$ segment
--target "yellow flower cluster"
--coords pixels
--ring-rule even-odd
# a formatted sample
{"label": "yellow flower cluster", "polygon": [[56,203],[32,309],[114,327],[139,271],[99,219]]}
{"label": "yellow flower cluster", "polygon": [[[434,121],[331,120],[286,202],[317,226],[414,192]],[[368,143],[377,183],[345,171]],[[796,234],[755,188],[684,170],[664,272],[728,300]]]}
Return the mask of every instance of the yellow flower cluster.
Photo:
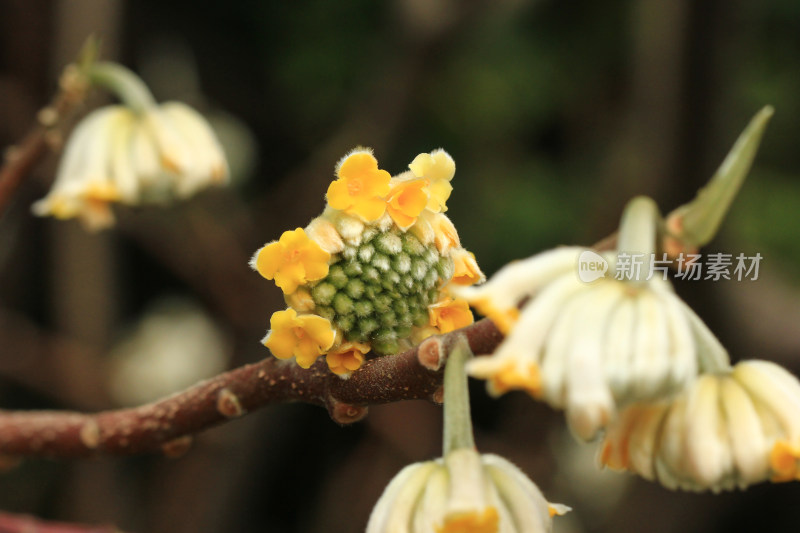
{"label": "yellow flower cluster", "polygon": [[250,266],[282,289],[289,308],[273,315],[270,329],[263,341],[276,357],[283,359],[295,358],[298,365],[306,369],[324,354],[331,371],[345,377],[361,366],[370,350],[384,356],[408,348],[430,335],[453,331],[472,323],[473,317],[465,300],[450,298],[449,285],[471,285],[485,280],[473,254],[462,248],[455,226],[444,214],[455,170],[454,160],[443,149],[418,155],[409,166],[410,170],[393,177],[380,167],[371,150],[359,148],[346,155],[336,166],[335,178],[327,189],[327,209],[306,227],[284,232],[278,240],[267,244],[257,251]]}

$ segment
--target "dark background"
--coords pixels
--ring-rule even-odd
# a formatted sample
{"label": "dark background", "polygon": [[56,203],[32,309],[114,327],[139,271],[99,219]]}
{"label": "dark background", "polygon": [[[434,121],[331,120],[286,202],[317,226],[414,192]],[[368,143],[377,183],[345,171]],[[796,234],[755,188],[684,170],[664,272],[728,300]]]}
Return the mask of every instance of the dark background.
{"label": "dark background", "polygon": [[[183,99],[205,112],[217,124],[231,160],[234,184],[169,209],[120,209],[117,229],[89,236],[76,224],[37,219],[28,214],[30,204],[45,194],[55,174],[56,157],[38,167],[0,223],[0,403],[4,408],[101,409],[115,407],[108,385],[109,352],[162,297],[179,295],[203,310],[220,327],[231,367],[266,356],[260,343],[272,312],[283,307],[279,290],[246,267],[251,252],[320,212],[335,161],[356,145],[373,146],[382,168],[398,174],[419,153],[443,146],[458,164],[448,213],[487,274],[510,261],[561,244],[595,242],[615,229],[622,206],[634,194],[648,194],[667,212],[688,199],[709,178],[751,116],[766,103],[777,108],[754,169],[718,238],[704,251],[763,256],[759,281],[683,282],[675,286],[729,348],[733,359],[768,358],[800,372],[800,223],[800,119],[800,5],[793,0],[745,1],[430,1],[424,0],[275,2],[46,0],[0,0],[0,148],[17,142],[52,95],[58,74],[92,31],[103,40],[103,57],[120,61],[142,74],[159,100]],[[176,461],[154,456],[66,461],[30,460],[0,475],[0,508],[54,519],[114,523],[127,532],[359,532],[383,487],[403,465],[440,454],[440,409],[424,402],[373,407],[366,421],[344,429],[333,424],[322,409],[301,405],[273,406],[200,435],[189,454]],[[592,446],[576,446],[565,432],[562,416],[518,393],[490,401],[476,382],[474,398],[478,447],[504,455],[522,467],[552,500],[572,505],[576,511],[556,524],[558,532],[647,531],[797,531],[799,486],[766,484],[722,496],[676,493],[629,476],[595,472]],[[108,101],[95,96],[85,110]]]}

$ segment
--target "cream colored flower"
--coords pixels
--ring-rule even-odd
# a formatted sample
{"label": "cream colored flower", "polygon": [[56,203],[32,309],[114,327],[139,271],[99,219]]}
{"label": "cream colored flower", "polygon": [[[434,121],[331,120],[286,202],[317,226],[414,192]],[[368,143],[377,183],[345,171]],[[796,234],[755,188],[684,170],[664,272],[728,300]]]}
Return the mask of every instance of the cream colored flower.
{"label": "cream colored flower", "polygon": [[68,141],[54,184],[47,196],[35,203],[32,209],[35,214],[63,219],[77,217],[90,229],[100,229],[113,225],[114,217],[109,204],[116,202],[131,205],[185,198],[210,185],[224,183],[228,178],[227,164],[221,148],[207,122],[195,111],[182,103],[172,102],[157,106],[153,105],[138,114],[128,107],[117,105],[104,107],[91,113],[78,125]]}
{"label": "cream colored flower", "polygon": [[610,468],[630,470],[673,489],[722,491],[741,487],[767,480],[787,481],[800,479],[800,382],[782,367],[771,362],[754,360],[740,363],[726,371],[702,376],[681,394],[671,400],[650,404],[636,404],[627,408],[609,429],[602,448],[600,461]]}
{"label": "cream colored flower", "polygon": [[563,514],[568,508],[559,504],[549,505],[536,485],[515,466],[504,458],[490,454],[481,455],[473,449],[462,448],[452,451],[441,459],[408,465],[388,485],[373,511],[366,529],[367,533],[458,533],[463,532],[486,533],[510,533],[514,532],[535,533],[552,531],[552,514]]}
{"label": "cream colored flower", "polygon": [[[493,356],[474,359],[467,367],[471,375],[488,380],[489,392],[497,396],[511,389],[524,389],[555,407],[565,409],[571,429],[580,438],[589,439],[614,418],[618,404],[659,397],[680,390],[704,368],[716,368],[727,364],[727,355],[701,321],[674,293],[670,283],[655,275],[648,281],[619,281],[609,275],[592,283],[584,283],[578,276],[578,258],[586,250],[578,247],[563,247],[505,266],[485,284],[477,287],[452,287],[450,292],[465,299],[508,334]],[[603,256],[612,272],[616,254],[609,253]]]}

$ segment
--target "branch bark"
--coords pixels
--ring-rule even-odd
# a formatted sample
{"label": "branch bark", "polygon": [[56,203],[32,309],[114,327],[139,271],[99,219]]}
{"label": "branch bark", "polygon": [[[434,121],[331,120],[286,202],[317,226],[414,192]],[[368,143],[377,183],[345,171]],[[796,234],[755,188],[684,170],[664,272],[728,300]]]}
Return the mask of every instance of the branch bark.
{"label": "branch bark", "polygon": [[46,521],[27,515],[20,515],[4,512],[0,512],[0,533],[121,533],[119,529],[110,525],[91,525],[72,523]]}
{"label": "branch bark", "polygon": [[4,162],[0,170],[0,216],[3,214],[18,188],[34,167],[47,153],[49,147],[60,144],[58,129],[85,98],[88,88],[85,80],[75,65],[67,65],[59,81],[60,89],[50,104],[38,112],[37,123],[18,145],[7,149]]}
{"label": "branch bark", "polygon": [[444,363],[451,345],[457,334],[465,334],[474,353],[491,353],[503,337],[491,321],[486,319],[449,334],[428,339],[415,348],[400,354],[369,360],[347,380],[331,374],[322,358],[306,371],[291,361],[281,361],[271,357],[257,363],[246,365],[219,375],[160,401],[135,408],[100,412],[92,414],[54,411],[0,411],[0,454],[11,456],[81,457],[99,454],[130,454],[159,451],[171,456],[182,454],[191,444],[191,435],[269,404],[300,402],[326,407],[334,421],[343,424],[355,423],[366,415],[368,405],[412,399],[427,399],[440,403]]}

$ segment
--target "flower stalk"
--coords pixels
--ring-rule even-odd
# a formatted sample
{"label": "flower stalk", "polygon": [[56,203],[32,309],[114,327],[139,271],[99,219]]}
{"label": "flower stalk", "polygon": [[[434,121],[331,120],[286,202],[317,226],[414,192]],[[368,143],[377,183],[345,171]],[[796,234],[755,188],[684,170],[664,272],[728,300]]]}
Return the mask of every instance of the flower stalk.
{"label": "flower stalk", "polygon": [[91,65],[87,73],[89,79],[92,84],[106,88],[112,92],[128,107],[138,115],[142,115],[146,110],[154,108],[156,104],[154,97],[142,80],[133,72],[120,64],[109,62],[98,62]]}
{"label": "flower stalk", "polygon": [[465,448],[471,449],[475,447],[472,427],[467,374],[465,370],[466,362],[471,358],[473,354],[467,341],[463,334],[459,334],[449,355],[445,371],[444,382],[444,420],[443,455],[446,456],[452,451]]}

